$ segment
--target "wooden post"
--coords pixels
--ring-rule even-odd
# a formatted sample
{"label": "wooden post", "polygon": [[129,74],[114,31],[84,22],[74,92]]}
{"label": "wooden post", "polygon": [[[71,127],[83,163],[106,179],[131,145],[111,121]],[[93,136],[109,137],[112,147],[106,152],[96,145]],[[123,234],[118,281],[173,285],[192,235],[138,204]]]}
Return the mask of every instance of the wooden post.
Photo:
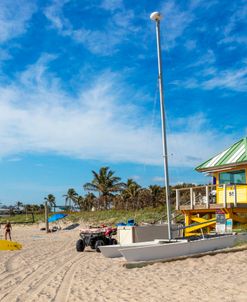
{"label": "wooden post", "polygon": [[193,206],[195,206],[196,202],[196,193],[197,192],[193,191]]}
{"label": "wooden post", "polygon": [[237,207],[237,192],[236,183],[234,186],[234,206]]}
{"label": "wooden post", "polygon": [[206,186],[206,207],[209,208],[209,188],[210,187]]}
{"label": "wooden post", "polygon": [[180,192],[177,188],[176,190],[176,210],[179,210],[180,204]]}
{"label": "wooden post", "polygon": [[[185,215],[185,227],[187,227],[191,224],[191,216],[190,212],[186,212]],[[184,230],[184,236],[189,235],[188,229],[186,228]]]}
{"label": "wooden post", "polygon": [[191,209],[193,209],[193,202],[194,204],[193,199],[193,188],[190,188],[190,201]]}
{"label": "wooden post", "polygon": [[224,208],[228,207],[227,206],[227,189],[226,184],[223,184],[223,194],[224,198],[223,202],[224,204]]}
{"label": "wooden post", "polygon": [[49,232],[49,228],[48,215],[48,209],[47,200],[45,203],[45,218],[46,232],[48,233]]}
{"label": "wooden post", "polygon": [[175,213],[172,213],[171,216],[171,222],[172,224],[176,224],[175,217]]}

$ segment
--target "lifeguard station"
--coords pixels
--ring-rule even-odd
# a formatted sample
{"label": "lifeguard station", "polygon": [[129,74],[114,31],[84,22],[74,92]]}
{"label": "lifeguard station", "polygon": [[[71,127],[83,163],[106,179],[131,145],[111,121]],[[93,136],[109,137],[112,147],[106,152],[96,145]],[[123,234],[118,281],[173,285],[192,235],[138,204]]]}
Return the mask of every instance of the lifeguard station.
{"label": "lifeguard station", "polygon": [[176,210],[181,211],[185,217],[185,236],[192,236],[202,232],[202,229],[207,230],[209,232],[215,228],[216,222],[216,213],[224,213],[227,220],[232,219],[233,223],[247,224],[247,185],[246,181],[247,173],[247,137],[245,137],[224,151],[208,160],[195,168],[199,172],[204,172],[212,176],[213,180],[210,185],[187,188],[176,189]]}

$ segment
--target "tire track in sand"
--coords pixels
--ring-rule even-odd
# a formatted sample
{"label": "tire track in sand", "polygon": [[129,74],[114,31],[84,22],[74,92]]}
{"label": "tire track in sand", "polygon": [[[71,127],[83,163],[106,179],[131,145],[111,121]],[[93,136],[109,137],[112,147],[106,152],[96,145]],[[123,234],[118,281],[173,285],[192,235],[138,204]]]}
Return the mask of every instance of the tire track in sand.
{"label": "tire track in sand", "polygon": [[[5,271],[1,274],[0,279],[1,286],[2,286],[9,280],[7,279],[12,279],[13,276],[18,276],[19,273],[24,273],[25,278],[26,276],[25,272],[29,273],[31,268],[33,271],[38,269],[42,265],[47,263],[47,257],[50,253],[51,252],[42,253],[42,255],[40,249],[36,248],[38,249],[33,250],[32,252],[38,256],[39,256],[39,260],[37,264],[37,262],[32,263],[30,260],[24,258],[25,254],[27,254],[27,251],[23,252],[19,252],[18,254],[12,256],[7,262],[5,269]],[[24,267],[20,267],[17,269],[11,269],[12,263],[12,261],[16,261],[19,256],[25,264]],[[55,251],[55,255],[53,257],[49,257],[49,260],[54,259],[55,259],[62,254],[62,256],[65,252],[64,249],[63,249],[67,244],[68,246],[68,241],[66,244],[62,245],[63,246],[57,250],[62,250],[58,252]],[[70,249],[66,251],[67,252],[74,250],[71,247]],[[27,262],[29,266],[27,268]]]}
{"label": "tire track in sand", "polygon": [[[41,259],[44,261],[38,262],[38,267],[37,267],[30,272],[30,268],[28,268],[24,270],[18,270],[17,272],[13,272],[10,276],[5,278],[5,281],[6,285],[10,285],[5,290],[1,290],[0,300],[3,301],[7,301],[5,302],[13,301],[14,297],[20,293],[23,288],[23,287],[27,290],[33,282],[34,281],[40,277],[42,278],[43,275],[48,276],[52,270],[55,264],[55,262],[58,258],[58,260],[64,256],[67,262],[69,260],[70,254],[75,249],[70,247],[70,248],[61,251],[57,253],[51,257],[47,259]],[[13,279],[13,275],[18,278],[18,273],[25,273],[24,277],[21,281],[17,283],[9,284],[9,279]],[[68,246],[71,246],[71,241],[71,240],[65,244]],[[11,301],[11,296],[13,299]],[[3,283],[2,286],[4,285]]]}
{"label": "tire track in sand", "polygon": [[61,281],[61,283],[56,293],[56,295],[54,299],[51,301],[58,302],[65,302],[69,301],[69,295],[71,290],[72,284],[74,280],[74,276],[76,272],[79,267],[78,266],[81,261],[85,261],[85,257],[82,257],[81,252],[80,255],[79,261],[74,263],[65,273]]}
{"label": "tire track in sand", "polygon": [[[28,249],[23,250],[19,251],[15,251],[15,254],[10,256],[4,264],[4,269],[1,274],[0,277],[0,282],[4,280],[10,275],[12,275],[18,273],[18,271],[22,271],[23,269],[24,268],[20,268],[19,262],[18,265],[18,269],[14,269],[14,267],[13,263],[20,258],[21,258],[21,260],[27,264],[31,265],[31,260],[29,254],[31,249],[33,255],[37,255],[38,254],[40,258],[41,258],[39,262],[41,261],[43,262],[47,257],[47,256],[51,253],[44,248],[43,247],[44,251],[39,248],[41,247],[35,247],[34,243],[28,247]],[[54,253],[57,254],[62,250],[63,252],[64,248],[68,245],[68,242],[66,242],[61,245],[62,246],[56,247],[56,250],[54,250]],[[25,257],[29,257],[26,260]],[[34,259],[35,261],[35,256],[33,256]],[[34,247],[34,249],[31,248]]]}
{"label": "tire track in sand", "polygon": [[46,266],[34,272],[27,278],[22,282],[20,283],[18,287],[1,299],[1,302],[6,302],[18,300],[19,301],[30,301],[30,297],[32,297],[34,301],[38,301],[40,293],[44,290],[46,286],[50,284],[52,280],[54,280],[56,276],[62,275],[62,281],[64,275],[70,270],[72,266],[78,265],[78,261],[82,259],[81,255],[76,254],[73,258],[65,259],[63,264],[57,263],[60,265],[53,265],[49,267]]}
{"label": "tire track in sand", "polygon": [[[47,296],[46,300],[48,301],[52,300],[53,302],[52,296],[56,295],[56,290],[64,279],[64,276],[70,271],[71,271],[72,266],[74,269],[83,258],[83,254],[75,254],[73,258],[69,257],[71,258],[64,263],[64,264],[49,271],[44,274],[41,279],[38,280],[35,285],[32,284],[30,289],[23,295],[21,295],[18,297],[20,301],[29,301],[29,298],[32,297],[34,301],[38,301],[41,296],[45,296],[49,295],[49,300]],[[49,290],[52,289],[52,292]],[[58,301],[61,302],[61,300]]]}

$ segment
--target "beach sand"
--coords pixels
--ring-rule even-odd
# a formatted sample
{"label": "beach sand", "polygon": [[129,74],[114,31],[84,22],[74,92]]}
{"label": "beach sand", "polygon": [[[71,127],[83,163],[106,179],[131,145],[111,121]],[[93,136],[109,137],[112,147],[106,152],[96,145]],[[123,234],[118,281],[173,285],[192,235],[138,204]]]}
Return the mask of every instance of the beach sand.
{"label": "beach sand", "polygon": [[123,267],[123,259],[106,259],[100,254],[88,250],[82,253],[75,252],[75,244],[79,237],[79,230],[63,231],[47,234],[40,230],[40,226],[26,226],[20,227],[13,226],[13,239],[23,244],[23,249],[19,251],[0,251],[0,302],[7,302],[54,301],[58,302],[69,301],[97,301],[128,302],[140,301],[144,302],[167,301],[247,301],[247,251],[211,256],[166,263],[159,263],[141,268],[127,269]]}

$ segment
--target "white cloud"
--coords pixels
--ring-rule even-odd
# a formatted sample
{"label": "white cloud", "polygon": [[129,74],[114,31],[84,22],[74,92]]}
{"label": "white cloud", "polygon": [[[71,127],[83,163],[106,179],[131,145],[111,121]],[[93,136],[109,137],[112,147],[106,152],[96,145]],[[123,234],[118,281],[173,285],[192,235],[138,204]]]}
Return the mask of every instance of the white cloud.
{"label": "white cloud", "polygon": [[247,6],[246,1],[242,1],[242,4],[238,3],[238,7],[233,6],[234,10],[223,31],[224,38],[220,40],[219,44],[223,43],[227,44],[231,43],[243,44],[247,45],[247,42],[246,31],[241,32],[238,28],[245,27],[246,29],[247,22],[246,24]]}
{"label": "white cloud", "polygon": [[[149,17],[149,13],[143,9],[136,11],[126,8],[122,0],[118,0],[114,1],[106,0],[96,3],[94,2],[84,6],[88,9],[92,9],[103,10],[102,18],[104,18],[104,22],[100,29],[95,30],[88,27],[86,22],[82,19],[82,25],[78,27],[72,21],[65,17],[64,12],[64,6],[70,2],[69,0],[54,0],[51,5],[44,10],[45,15],[53,27],[57,29],[59,34],[71,38],[78,43],[82,44],[90,51],[95,54],[102,55],[110,55],[118,50],[117,46],[123,44],[127,39],[129,43],[135,44],[136,42],[143,47],[147,47],[150,37],[154,33],[150,30],[151,24]],[[178,2],[174,0],[170,0],[165,2],[161,7],[161,12],[164,17],[161,24],[162,28],[161,33],[163,37],[164,45],[166,49],[176,47],[178,38],[182,37],[185,31],[195,19],[196,10],[199,6],[207,9],[210,7],[201,1],[193,1],[189,3],[186,8],[180,6]],[[196,47],[196,41],[185,42],[185,47],[190,50]],[[137,25],[138,23],[143,25]]]}
{"label": "white cloud", "polygon": [[[50,153],[85,159],[100,160],[106,162],[123,162],[142,163],[150,165],[162,165],[162,154],[160,129],[150,125],[150,116],[143,116],[141,95],[132,93],[133,99],[129,99],[130,88],[126,86],[118,75],[108,72],[98,75],[87,89],[79,91],[77,97],[69,95],[61,89],[59,80],[49,73],[48,65],[52,57],[46,54],[39,59],[36,64],[31,66],[17,77],[12,84],[0,86],[0,157],[14,157],[24,153]],[[183,118],[172,120],[176,124],[176,131],[168,136],[169,166],[194,166],[219,151],[226,142],[232,142],[228,137],[223,141],[220,135],[210,130],[210,126],[204,115],[200,114],[187,119]],[[127,96],[123,91],[129,91]]]}
{"label": "white cloud", "polygon": [[205,10],[211,8],[213,6],[218,4],[218,0],[211,0],[207,2],[206,2],[203,0],[190,0],[189,4],[190,8],[190,9],[194,9],[199,7],[204,9]]}
{"label": "white cloud", "polygon": [[11,56],[8,51],[7,51],[4,49],[0,49],[0,62],[7,60],[8,60],[12,57]]}
{"label": "white cloud", "polygon": [[165,179],[164,177],[157,176],[153,178],[152,181],[155,182],[162,183],[160,182],[164,183]]}
{"label": "white cloud", "polygon": [[[239,68],[224,70],[218,70],[216,67],[206,68],[200,71],[200,75],[196,78],[191,78],[183,82],[183,86],[190,89],[197,88],[208,90],[219,89],[226,89],[234,91],[243,92],[247,92],[247,68],[246,63],[243,63],[243,66]],[[176,83],[181,84],[182,83]]]}
{"label": "white cloud", "polygon": [[164,40],[164,44],[166,48],[171,48],[175,46],[176,46],[176,40],[182,35],[185,30],[191,23],[194,19],[194,15],[193,11],[195,7],[194,6],[190,8],[187,10],[182,10],[177,3],[177,1],[172,0],[174,1],[169,1],[164,4],[161,9],[162,15],[164,16],[164,20],[161,22],[162,26],[165,30],[162,31],[163,38]]}
{"label": "white cloud", "polygon": [[108,11],[112,11],[112,12],[119,9],[123,9],[124,5],[123,6],[123,1],[121,0],[113,0],[115,1],[109,0],[103,0],[101,4],[100,3],[100,7]]}
{"label": "white cloud", "polygon": [[48,20],[50,20],[53,26],[60,31],[62,31],[66,29],[66,27],[70,27],[70,23],[67,21],[63,15],[63,8],[65,4],[69,2],[69,0],[54,0],[50,6],[46,7],[44,13]]}
{"label": "white cloud", "polygon": [[[159,143],[159,135],[152,133],[148,126],[138,125],[136,108],[125,101],[116,91],[119,84],[113,80],[113,74],[101,74],[88,89],[80,92],[77,98],[67,95],[59,86],[56,78],[54,82],[53,76],[46,71],[47,55],[35,64],[19,75],[14,84],[0,87],[0,132],[1,156],[8,156],[24,152],[52,152],[85,159],[93,159],[113,161],[131,161],[141,162],[145,160],[157,164],[159,160],[155,149]],[[146,152],[147,137],[152,137],[154,143],[149,154]]]}
{"label": "white cloud", "polygon": [[[53,27],[57,29],[59,34],[63,36],[68,36],[78,43],[80,43],[91,52],[95,54],[106,56],[118,51],[116,46],[123,43],[126,40],[130,39],[130,34],[138,32],[141,29],[135,25],[135,16],[133,11],[125,9],[122,1],[104,1],[96,7],[110,12],[117,11],[113,14],[105,18],[104,26],[99,30],[88,28],[86,23],[78,28],[74,28],[74,26],[70,20],[64,16],[63,9],[65,4],[67,4],[70,0],[57,1],[57,0],[45,9],[44,14],[51,23]],[[93,2],[92,4],[93,8],[95,5]]]}
{"label": "white cloud", "polygon": [[22,160],[22,158],[18,157],[11,157],[13,158],[8,158],[7,161],[10,162],[18,162]]}
{"label": "white cloud", "polygon": [[28,26],[28,22],[32,16],[36,9],[35,1],[29,2],[31,1],[21,0],[16,1],[10,0],[1,0],[0,5],[0,43],[3,43],[22,34],[26,31]]}
{"label": "white cloud", "polygon": [[215,131],[206,116],[202,113],[198,113],[189,117],[178,118],[173,121],[173,125],[176,130],[168,136],[168,142],[169,164],[170,166],[183,167],[195,167],[204,161],[228,147],[236,141],[236,137],[233,135],[229,135],[222,137],[222,134]]}
{"label": "white cloud", "polygon": [[185,45],[186,49],[190,51],[195,49],[197,45],[197,44],[195,40],[189,40],[187,41],[186,41]]}
{"label": "white cloud", "polygon": [[128,178],[135,180],[136,181],[140,180],[140,176],[138,175],[133,175]]}
{"label": "white cloud", "polygon": [[[75,30],[69,31],[67,32],[69,36],[70,36],[76,41],[79,43],[83,44],[86,48],[92,52],[92,53],[102,55],[107,55],[111,54],[116,51],[114,48],[119,42],[119,40],[118,33],[103,31],[99,31],[95,30],[95,31],[83,29],[78,29],[80,30]],[[109,41],[106,44],[105,41]]]}
{"label": "white cloud", "polygon": [[247,65],[242,68],[233,70],[222,71],[212,78],[208,80],[203,83],[203,87],[206,89],[212,89],[216,88],[225,89],[225,88],[237,91],[247,92]]}
{"label": "white cloud", "polygon": [[216,60],[215,55],[212,49],[208,49],[205,53],[200,56],[200,58],[191,64],[187,66],[189,68],[203,66],[201,67],[208,66],[210,68],[215,62]]}

